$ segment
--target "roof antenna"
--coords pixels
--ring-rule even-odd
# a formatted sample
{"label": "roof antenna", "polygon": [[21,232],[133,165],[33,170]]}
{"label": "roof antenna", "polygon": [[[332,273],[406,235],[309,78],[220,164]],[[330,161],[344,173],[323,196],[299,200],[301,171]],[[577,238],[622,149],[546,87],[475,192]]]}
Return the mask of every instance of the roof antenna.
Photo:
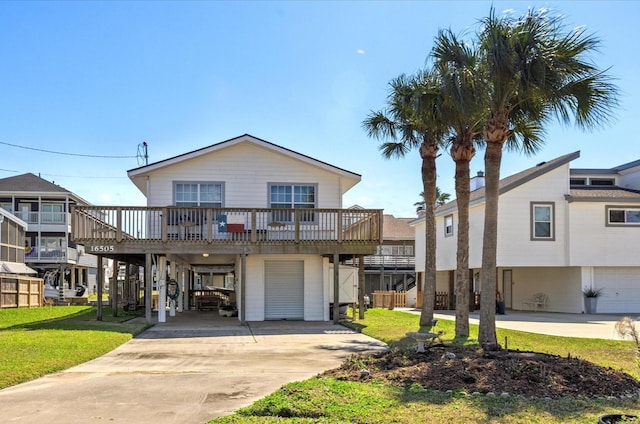
{"label": "roof antenna", "polygon": [[140,167],[144,163],[145,166],[148,165],[148,156],[147,143],[145,140],[144,142],[138,145],[137,156],[138,164]]}

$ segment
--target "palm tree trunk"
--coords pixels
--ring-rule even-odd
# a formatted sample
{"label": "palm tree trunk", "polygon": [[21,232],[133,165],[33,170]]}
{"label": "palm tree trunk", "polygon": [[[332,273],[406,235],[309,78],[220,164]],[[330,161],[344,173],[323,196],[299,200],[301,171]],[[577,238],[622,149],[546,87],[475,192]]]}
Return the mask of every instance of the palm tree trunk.
{"label": "palm tree trunk", "polygon": [[422,159],[422,174],[425,205],[425,261],[424,282],[423,299],[420,318],[420,327],[431,326],[434,314],[435,302],[436,276],[436,244],[435,221],[436,183],[436,164],[437,148],[423,144],[420,148],[420,152]]}
{"label": "palm tree trunk", "polygon": [[452,148],[452,156],[456,163],[455,178],[456,199],[458,212],[457,239],[457,251],[456,255],[457,263],[455,277],[455,293],[456,309],[455,332],[456,337],[469,337],[469,209],[470,187],[470,173],[469,164],[475,153],[472,143],[465,145]]}
{"label": "palm tree trunk", "polygon": [[499,184],[503,142],[487,140],[485,155],[485,209],[482,260],[482,268],[479,333],[479,341],[482,347],[487,350],[494,350],[498,348],[497,341],[495,319],[495,309],[497,282],[497,259]]}

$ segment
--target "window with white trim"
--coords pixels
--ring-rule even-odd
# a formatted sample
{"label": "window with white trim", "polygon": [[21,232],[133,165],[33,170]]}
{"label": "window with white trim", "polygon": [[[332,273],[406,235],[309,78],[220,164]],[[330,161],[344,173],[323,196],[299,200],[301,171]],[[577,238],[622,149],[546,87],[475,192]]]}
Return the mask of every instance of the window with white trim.
{"label": "window with white trim", "polygon": [[535,203],[531,202],[531,240],[555,240],[554,206],[554,203],[546,202]]}
{"label": "window with white trim", "polygon": [[41,206],[41,222],[46,223],[65,223],[64,204],[48,203],[43,203]]}
{"label": "window with white trim", "polygon": [[607,214],[607,225],[614,226],[640,226],[640,207],[622,207],[606,206]]}
{"label": "window with white trim", "polygon": [[223,183],[217,182],[176,182],[174,185],[174,202],[175,206],[188,207],[214,207],[219,208],[223,207],[223,196],[224,190]]}
{"label": "window with white trim", "polygon": [[444,217],[444,233],[445,237],[449,237],[453,236],[453,215],[448,215]]}
{"label": "window with white trim", "polygon": [[[275,209],[313,209],[317,207],[317,185],[313,184],[291,184],[271,183],[269,186],[269,207]],[[284,211],[280,212],[272,212],[272,221],[289,222],[293,222],[293,217],[291,211]],[[315,214],[311,212],[300,212],[300,222],[315,222]]]}

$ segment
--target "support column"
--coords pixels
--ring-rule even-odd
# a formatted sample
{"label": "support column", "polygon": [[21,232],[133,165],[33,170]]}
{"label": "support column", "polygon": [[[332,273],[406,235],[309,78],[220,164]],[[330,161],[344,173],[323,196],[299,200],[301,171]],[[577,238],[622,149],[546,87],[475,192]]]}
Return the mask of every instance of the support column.
{"label": "support column", "polygon": [[[170,272],[170,279],[176,282],[176,284],[179,284],[178,279],[178,274],[177,265],[175,261],[171,261]],[[170,300],[170,316],[173,317],[176,315],[176,307],[177,299],[175,300]]]}
{"label": "support column", "polygon": [[102,314],[103,310],[102,299],[104,279],[103,257],[99,255],[97,258],[97,273],[96,277],[97,281],[97,320],[102,322]]}
{"label": "support column", "polygon": [[339,277],[339,254],[335,253],[333,255],[333,308],[333,323],[338,325],[340,316],[339,315],[339,288],[340,284]]}
{"label": "support column", "polygon": [[181,263],[179,273],[178,282],[180,289],[180,295],[178,299],[178,312],[184,312],[184,302],[186,298],[185,269],[185,265]]}
{"label": "support column", "polygon": [[167,260],[165,256],[160,256],[157,263],[158,283],[158,322],[162,323],[166,322],[166,268]]}
{"label": "support column", "polygon": [[245,310],[246,304],[246,257],[246,253],[241,254],[241,262],[240,285],[240,320],[243,325],[246,321],[246,314]]}
{"label": "support column", "polygon": [[152,257],[150,253],[145,254],[144,284],[145,312],[145,316],[147,324],[151,324],[152,295],[153,278],[152,267]]}
{"label": "support column", "polygon": [[118,279],[120,266],[120,262],[116,260],[113,261],[114,266],[112,274],[112,279],[110,283],[110,295],[112,302],[112,316],[117,317],[118,304],[119,300],[119,283]]}
{"label": "support column", "polygon": [[358,259],[358,269],[359,291],[358,295],[359,307],[359,319],[364,319],[365,315],[365,310],[364,299],[366,287],[366,283],[364,265],[364,256],[359,254]]}

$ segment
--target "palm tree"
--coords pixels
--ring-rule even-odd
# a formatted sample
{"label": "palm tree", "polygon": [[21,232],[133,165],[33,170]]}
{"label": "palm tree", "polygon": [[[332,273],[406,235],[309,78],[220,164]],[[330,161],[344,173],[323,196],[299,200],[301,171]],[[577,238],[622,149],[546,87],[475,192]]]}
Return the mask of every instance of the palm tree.
{"label": "palm tree", "polygon": [[476,154],[475,144],[480,144],[483,125],[486,118],[482,91],[478,81],[478,58],[476,50],[471,46],[464,43],[449,30],[439,32],[432,53],[434,64],[440,76],[442,83],[443,96],[446,100],[443,107],[450,127],[452,140],[450,154],[456,165],[455,172],[455,185],[458,216],[455,285],[456,315],[455,337],[469,337],[469,306],[470,302],[469,265],[469,210],[470,188],[470,161]]}
{"label": "palm tree", "polygon": [[[485,214],[482,259],[481,303],[479,341],[486,349],[497,348],[495,321],[495,306],[497,279],[497,229],[500,170],[503,144],[531,153],[535,151],[540,144],[535,136],[540,135],[543,127],[552,117],[564,124],[575,124],[582,129],[590,130],[610,121],[617,104],[617,89],[606,74],[588,59],[588,55],[596,51],[600,43],[596,37],[587,33],[583,27],[567,31],[560,16],[549,16],[546,10],[530,10],[523,16],[516,18],[506,16],[498,17],[492,7],[489,17],[482,20],[483,27],[479,35],[479,48],[487,86],[489,115],[484,127],[483,133],[486,143],[485,158]],[[533,132],[516,139],[513,130],[521,124]]]}
{"label": "palm tree", "polygon": [[435,303],[436,271],[435,261],[436,249],[435,220],[436,186],[436,159],[447,129],[443,124],[439,112],[439,106],[442,102],[437,75],[426,70],[414,76],[401,75],[390,82],[390,90],[387,110],[372,112],[364,122],[363,126],[370,137],[393,140],[381,144],[380,149],[384,158],[403,157],[412,150],[417,149],[422,160],[423,197],[425,202],[425,266],[423,300],[420,321],[420,326],[432,326]]}
{"label": "palm tree", "polygon": [[[436,186],[436,196],[435,207],[437,208],[445,204],[449,201],[451,195],[448,193],[442,192],[440,188]],[[419,194],[419,195],[422,200],[414,203],[414,206],[416,206],[416,212],[418,212],[425,209],[424,191]]]}

